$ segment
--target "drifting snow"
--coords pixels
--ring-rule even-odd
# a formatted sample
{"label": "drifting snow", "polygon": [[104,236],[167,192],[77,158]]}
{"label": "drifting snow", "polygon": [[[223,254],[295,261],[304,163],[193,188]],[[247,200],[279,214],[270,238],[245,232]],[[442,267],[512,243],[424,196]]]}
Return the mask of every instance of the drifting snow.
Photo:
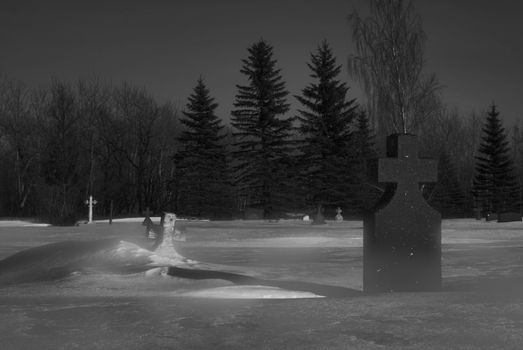
{"label": "drifting snow", "polygon": [[272,287],[260,285],[247,285],[245,286],[230,286],[220,287],[175,294],[177,296],[196,298],[223,299],[290,299],[313,298],[323,298],[324,296],[317,295],[313,293],[287,290],[276,287]]}
{"label": "drifting snow", "polygon": [[36,223],[28,221],[16,220],[0,220],[0,227],[47,227],[52,225],[45,223]]}

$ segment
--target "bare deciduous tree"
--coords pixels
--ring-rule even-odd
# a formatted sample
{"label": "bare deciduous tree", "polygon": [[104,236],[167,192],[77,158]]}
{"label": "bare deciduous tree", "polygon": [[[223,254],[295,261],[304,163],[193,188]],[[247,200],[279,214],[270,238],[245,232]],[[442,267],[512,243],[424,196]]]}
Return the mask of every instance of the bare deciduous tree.
{"label": "bare deciduous tree", "polygon": [[99,129],[96,128],[98,119],[108,114],[110,98],[110,91],[107,84],[103,83],[98,77],[93,76],[87,79],[82,79],[78,81],[77,89],[78,91],[78,113],[81,115],[83,147],[82,153],[88,156],[88,160],[85,165],[87,167],[85,170],[88,175],[88,182],[85,187],[86,191],[84,197],[87,198],[95,192],[95,182],[97,175],[95,170],[97,169],[96,158],[97,150],[100,148],[99,143]]}
{"label": "bare deciduous tree", "polygon": [[38,167],[38,157],[40,153],[40,149],[38,143],[37,127],[33,116],[30,112],[30,91],[23,83],[5,77],[0,84],[0,133],[5,140],[4,144],[7,157],[13,162],[12,174],[15,178],[16,186],[16,208],[11,209],[13,214],[24,214],[26,211],[25,206],[35,184],[35,178]]}
{"label": "bare deciduous tree", "polygon": [[142,212],[149,204],[152,200],[152,195],[149,184],[155,168],[152,159],[152,154],[155,137],[154,132],[155,125],[160,117],[160,108],[154,100],[145,89],[140,89],[125,83],[115,89],[113,94],[115,101],[116,118],[125,125],[124,139],[120,151],[130,166],[130,178],[135,190],[135,204],[138,212]]}
{"label": "bare deciduous tree", "polygon": [[416,14],[411,1],[395,0],[370,0],[370,7],[371,12],[369,17],[363,19],[356,10],[348,17],[352,27],[352,35],[356,48],[357,54],[350,56],[348,61],[349,73],[360,81],[364,90],[368,97],[368,104],[369,114],[380,136],[392,133],[406,133],[416,131],[422,122],[431,116],[439,104],[436,92],[439,86],[435,76],[431,75],[426,77],[422,74],[425,66],[424,51],[426,37],[422,27],[422,22],[420,16]]}
{"label": "bare deciduous tree", "polygon": [[46,104],[42,105],[45,115],[42,125],[44,148],[42,155],[42,175],[46,185],[41,190],[41,198],[45,201],[43,205],[47,208],[50,222],[56,224],[68,224],[76,222],[78,205],[81,203],[80,188],[82,182],[81,166],[83,159],[81,155],[81,131],[80,116],[78,112],[77,96],[74,90],[69,84],[53,79],[49,88],[49,97]]}

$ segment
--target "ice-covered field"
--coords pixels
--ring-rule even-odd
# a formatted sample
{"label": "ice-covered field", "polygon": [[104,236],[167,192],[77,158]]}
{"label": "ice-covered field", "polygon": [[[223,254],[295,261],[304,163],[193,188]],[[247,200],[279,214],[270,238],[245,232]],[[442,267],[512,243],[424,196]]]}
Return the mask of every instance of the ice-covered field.
{"label": "ice-covered field", "polygon": [[[252,349],[312,349],[327,348],[384,349],[520,349],[523,342],[523,223],[487,223],[468,219],[443,221],[443,291],[436,293],[406,293],[367,295],[362,294],[362,222],[352,221],[315,226],[299,221],[282,221],[275,223],[259,221],[199,222],[185,221],[187,240],[178,243],[176,255],[165,257],[150,251],[151,243],[144,236],[142,218],[68,227],[31,226],[24,222],[0,222],[0,260],[18,254],[0,263],[0,349],[7,349],[121,349],[192,348]],[[51,244],[35,251],[26,249]]]}

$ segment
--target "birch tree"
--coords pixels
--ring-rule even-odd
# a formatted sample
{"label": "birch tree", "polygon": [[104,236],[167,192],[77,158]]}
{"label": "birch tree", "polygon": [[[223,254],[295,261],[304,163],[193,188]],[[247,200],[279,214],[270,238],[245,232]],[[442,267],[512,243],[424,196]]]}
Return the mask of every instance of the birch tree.
{"label": "birch tree", "polygon": [[352,37],[357,53],[350,56],[348,62],[349,73],[360,82],[367,96],[369,115],[381,137],[393,133],[404,133],[415,132],[423,121],[431,117],[438,108],[438,97],[436,93],[439,88],[435,75],[424,75],[425,61],[424,57],[426,36],[423,30],[421,17],[416,13],[411,1],[395,0],[370,0],[370,15],[364,19],[357,10],[348,17],[352,27]]}

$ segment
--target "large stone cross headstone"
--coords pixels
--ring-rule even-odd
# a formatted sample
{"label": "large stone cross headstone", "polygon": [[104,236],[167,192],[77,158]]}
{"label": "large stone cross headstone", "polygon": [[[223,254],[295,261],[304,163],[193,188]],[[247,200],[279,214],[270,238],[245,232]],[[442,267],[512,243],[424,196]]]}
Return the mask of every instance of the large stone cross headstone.
{"label": "large stone cross headstone", "polygon": [[420,183],[437,182],[437,162],[433,160],[419,159],[416,135],[398,134],[387,137],[387,158],[378,159],[373,168],[375,180],[387,184],[386,192],[373,212],[367,215],[364,222],[364,292],[418,291],[433,291],[441,288],[441,215],[426,203],[419,188]]}

